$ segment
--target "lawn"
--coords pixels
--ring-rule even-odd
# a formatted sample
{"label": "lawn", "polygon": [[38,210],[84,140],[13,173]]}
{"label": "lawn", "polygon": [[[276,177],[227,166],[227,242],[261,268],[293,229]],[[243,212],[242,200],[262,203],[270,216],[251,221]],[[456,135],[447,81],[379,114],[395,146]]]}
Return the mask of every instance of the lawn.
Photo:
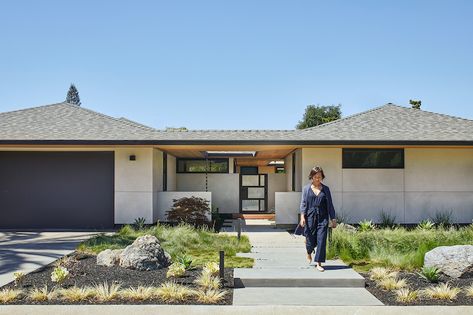
{"label": "lawn", "polygon": [[458,228],[454,227],[447,228],[439,227],[425,230],[417,228],[412,229],[408,229],[401,227],[377,229],[366,231],[355,231],[344,228],[333,229],[331,242],[329,244],[327,254],[329,259],[338,257],[359,271],[367,271],[374,267],[379,266],[387,267],[399,270],[411,271],[418,270],[423,266],[424,258],[425,253],[434,248],[439,246],[462,245],[464,244],[473,245],[473,225]]}
{"label": "lawn", "polygon": [[118,232],[111,235],[101,234],[79,244],[77,251],[92,254],[97,254],[101,251],[107,249],[119,249],[124,248],[129,245],[138,237],[148,234],[156,236],[159,240],[164,250],[170,254],[174,262],[177,257],[184,255],[192,256],[193,266],[201,266],[210,261],[218,262],[220,249],[225,252],[225,267],[230,268],[253,267],[253,258],[237,257],[235,253],[242,252],[248,252],[252,249],[247,237],[243,235],[239,241],[236,236],[221,235],[206,228],[195,228],[189,225],[182,224],[177,226],[172,227],[166,225],[158,224],[151,227],[140,229],[135,229],[131,226],[127,225],[121,228]]}

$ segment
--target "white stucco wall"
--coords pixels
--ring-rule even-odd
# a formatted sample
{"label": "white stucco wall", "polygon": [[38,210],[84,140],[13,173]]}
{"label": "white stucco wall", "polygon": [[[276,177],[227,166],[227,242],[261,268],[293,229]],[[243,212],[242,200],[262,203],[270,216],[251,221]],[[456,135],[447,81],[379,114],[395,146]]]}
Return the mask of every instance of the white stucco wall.
{"label": "white stucco wall", "polygon": [[268,211],[275,210],[275,193],[278,192],[284,192],[286,189],[286,174],[278,173],[272,173],[268,174],[268,205],[267,209]]}
{"label": "white stucco wall", "polygon": [[423,219],[431,217],[438,211],[452,211],[454,222],[469,223],[473,220],[473,149],[467,148],[460,149],[454,148],[405,148],[405,169],[342,169],[342,148],[302,148],[302,186],[309,182],[305,177],[314,165],[320,165],[324,170],[326,177],[324,181],[331,189],[336,211],[343,214],[351,222],[358,222],[363,219],[370,219],[378,223],[382,210],[395,216],[398,223],[416,223]]}
{"label": "white stucco wall", "polygon": [[[198,197],[203,198],[209,201],[209,206],[211,210],[212,204],[212,192],[205,192],[199,191],[195,192],[189,191],[184,192],[172,191],[173,192],[168,191],[162,192],[162,191],[157,193],[157,205],[156,210],[154,216],[156,220],[163,221],[167,221],[167,212],[172,208],[174,199],[179,199],[185,197]],[[210,219],[210,212],[209,217]]]}
{"label": "white stucco wall", "polygon": [[[208,191],[212,193],[212,199],[213,206],[219,208],[220,213],[239,213],[239,174],[226,174],[208,174],[207,181]],[[176,184],[177,191],[205,191],[205,174],[184,174],[180,173],[176,175],[177,179],[177,186]]]}
{"label": "white stucco wall", "polygon": [[298,217],[299,209],[301,198],[301,192],[275,192],[275,219],[277,225],[287,225],[294,224],[298,222]]}

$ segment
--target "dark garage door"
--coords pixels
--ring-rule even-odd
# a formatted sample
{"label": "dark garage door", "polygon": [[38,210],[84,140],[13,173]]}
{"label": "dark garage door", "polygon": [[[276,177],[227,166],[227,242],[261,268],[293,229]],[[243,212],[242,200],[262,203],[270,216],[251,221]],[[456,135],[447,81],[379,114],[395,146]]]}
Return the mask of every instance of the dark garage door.
{"label": "dark garage door", "polygon": [[5,229],[81,229],[108,228],[113,227],[114,219],[114,152],[8,152],[2,151],[0,155],[0,228]]}

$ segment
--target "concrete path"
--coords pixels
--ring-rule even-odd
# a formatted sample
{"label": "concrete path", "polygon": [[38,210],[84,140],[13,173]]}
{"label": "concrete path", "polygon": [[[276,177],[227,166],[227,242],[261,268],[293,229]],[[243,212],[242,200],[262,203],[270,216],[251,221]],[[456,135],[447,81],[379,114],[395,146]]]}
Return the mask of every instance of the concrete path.
{"label": "concrete path", "polygon": [[309,265],[305,258],[304,237],[295,237],[282,229],[277,229],[271,221],[261,220],[246,220],[242,228],[243,234],[248,236],[252,245],[252,253],[240,253],[238,256],[255,258],[254,268],[239,268],[234,270],[235,285],[240,288],[234,289],[233,305],[384,305],[365,289],[365,279],[351,268],[339,260],[331,260],[326,262],[325,272],[319,272],[313,263]]}
{"label": "concrete path", "polygon": [[61,257],[72,252],[80,242],[97,233],[85,232],[0,232],[0,286],[7,284],[13,280],[13,273],[17,271],[28,273],[48,264]]}

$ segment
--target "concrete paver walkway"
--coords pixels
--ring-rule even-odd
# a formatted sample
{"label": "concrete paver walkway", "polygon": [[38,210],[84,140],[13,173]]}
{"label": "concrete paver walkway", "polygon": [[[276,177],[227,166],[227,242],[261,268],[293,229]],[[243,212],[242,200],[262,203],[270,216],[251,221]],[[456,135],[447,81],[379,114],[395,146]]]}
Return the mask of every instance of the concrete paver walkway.
{"label": "concrete paver walkway", "polygon": [[304,237],[294,237],[285,230],[275,228],[271,221],[259,220],[246,220],[242,229],[244,235],[248,236],[252,245],[252,253],[240,253],[238,256],[255,258],[254,268],[239,268],[234,270],[235,285],[240,288],[234,289],[233,305],[384,305],[364,288],[365,281],[363,277],[339,260],[330,260],[325,263],[326,272],[319,272],[313,263],[309,265],[305,258]]}
{"label": "concrete paver walkway", "polygon": [[0,232],[0,286],[7,284],[13,280],[13,273],[17,271],[28,273],[48,264],[59,258],[72,252],[80,242],[97,233],[87,232]]}

